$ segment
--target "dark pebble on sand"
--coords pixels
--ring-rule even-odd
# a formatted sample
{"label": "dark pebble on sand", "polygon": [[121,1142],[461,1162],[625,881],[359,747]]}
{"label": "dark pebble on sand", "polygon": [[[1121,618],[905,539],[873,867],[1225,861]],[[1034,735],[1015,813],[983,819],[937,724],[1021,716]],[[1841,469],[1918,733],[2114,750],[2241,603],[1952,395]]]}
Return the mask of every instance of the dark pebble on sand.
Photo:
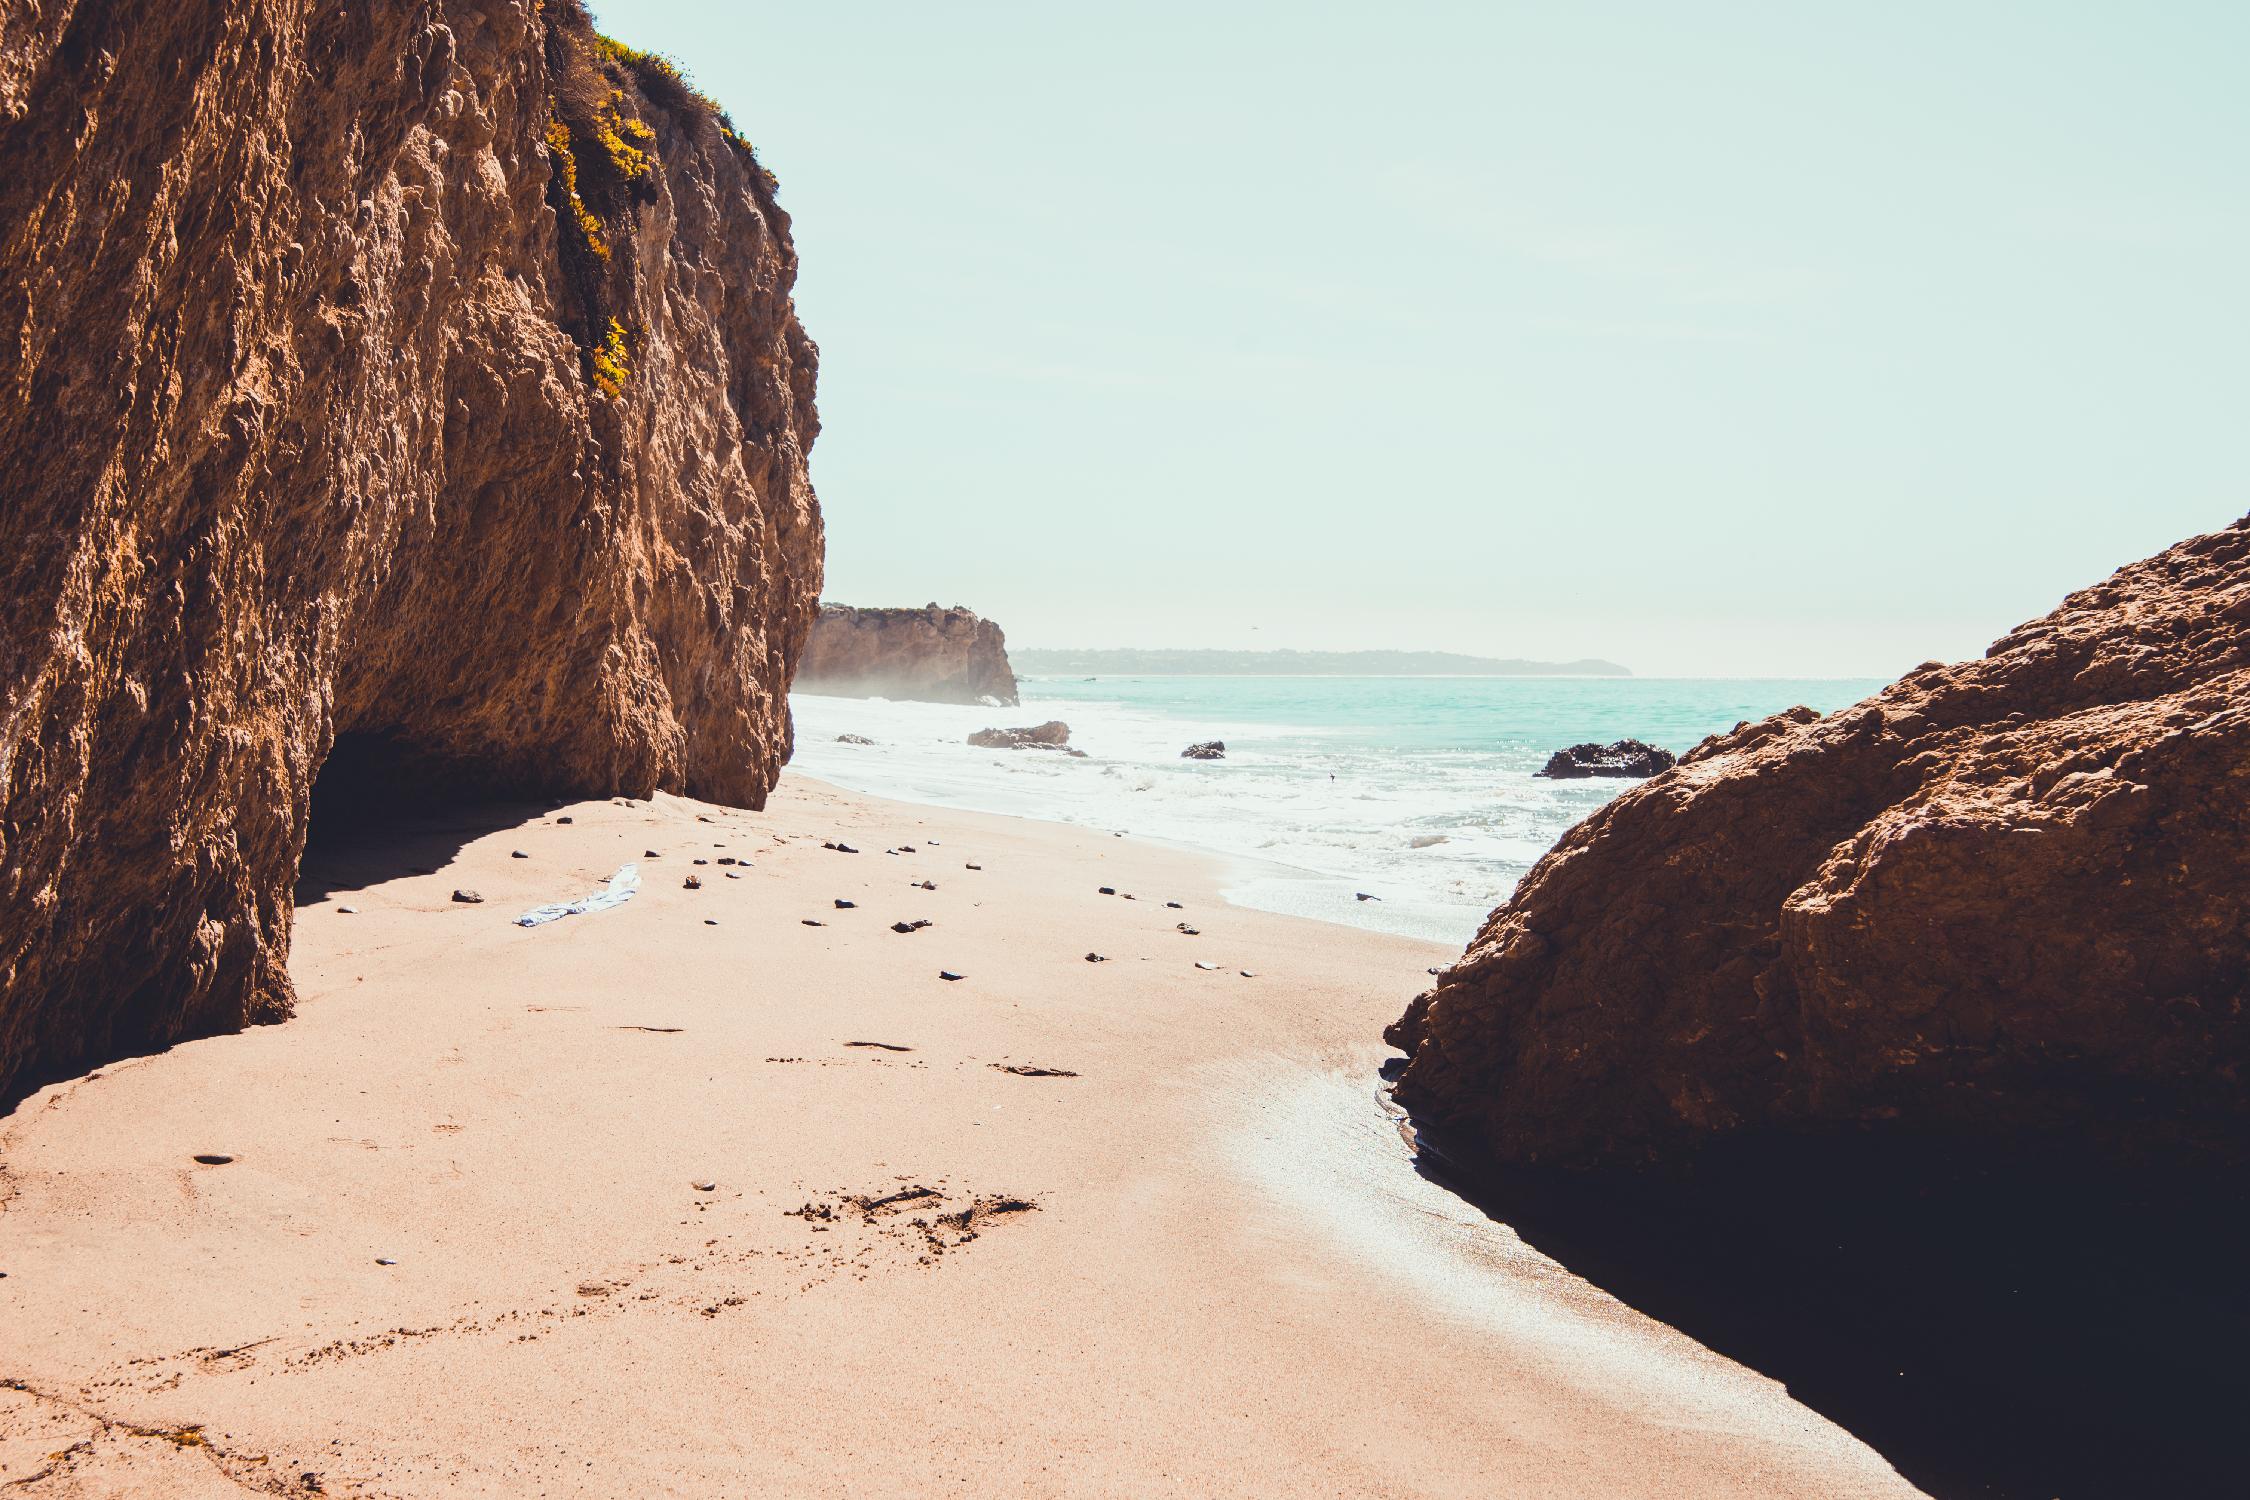
{"label": "dark pebble on sand", "polygon": [[706,918],[704,921],[704,925],[719,925],[718,919]]}
{"label": "dark pebble on sand", "polygon": [[1382,899],[1378,896],[1363,892],[1355,893],[1357,900],[1362,902],[1373,901],[1378,901]]}
{"label": "dark pebble on sand", "polygon": [[717,1185],[715,1181],[697,1181],[691,1185],[697,1192],[715,1192]]}
{"label": "dark pebble on sand", "polygon": [[1183,909],[1182,904],[1176,901],[1169,901],[1165,903],[1168,909]]}
{"label": "dark pebble on sand", "polygon": [[721,856],[717,858],[716,863],[722,866],[729,866],[738,863],[734,856]]}
{"label": "dark pebble on sand", "polygon": [[340,914],[357,914],[358,910],[355,906],[345,905],[337,907]]}
{"label": "dark pebble on sand", "polygon": [[527,859],[530,857],[526,852],[519,849],[511,851],[511,858],[516,859]]}
{"label": "dark pebble on sand", "polygon": [[683,879],[683,888],[691,890],[702,888],[700,878],[691,874]]}
{"label": "dark pebble on sand", "polygon": [[199,1164],[215,1166],[232,1163],[235,1159],[232,1155],[217,1153],[204,1153],[194,1155],[193,1160]]}
{"label": "dark pebble on sand", "polygon": [[933,881],[924,880],[918,883],[913,883],[914,887],[927,891],[935,891],[937,888]]}
{"label": "dark pebble on sand", "polygon": [[707,866],[711,862],[707,859],[698,857],[693,860],[694,864],[700,866]]}
{"label": "dark pebble on sand", "polygon": [[856,903],[848,899],[838,898],[834,900],[833,904],[836,909],[856,909]]}
{"label": "dark pebble on sand", "polygon": [[1098,888],[1098,894],[1109,895],[1113,895],[1117,894],[1115,888],[1105,886]]}
{"label": "dark pebble on sand", "polygon": [[456,903],[465,904],[481,904],[485,899],[476,891],[463,888],[457,888],[452,892],[451,900]]}
{"label": "dark pebble on sand", "polygon": [[651,859],[660,857],[659,851],[652,849],[645,849],[643,857]]}
{"label": "dark pebble on sand", "polygon": [[826,924],[816,919],[801,919],[801,925],[816,927],[820,927]]}
{"label": "dark pebble on sand", "polygon": [[566,815],[558,817],[555,821],[558,825],[568,825],[573,824],[574,820],[571,816]]}
{"label": "dark pebble on sand", "polygon": [[740,879],[739,874],[732,870],[723,872],[726,878],[731,879]]}
{"label": "dark pebble on sand", "polygon": [[1107,961],[1107,957],[1096,952],[1089,951],[1084,957],[1086,962],[1093,963],[1097,963]]}
{"label": "dark pebble on sand", "polygon": [[964,867],[969,870],[980,871],[984,868],[980,864],[970,863],[966,863]]}
{"label": "dark pebble on sand", "polygon": [[391,1258],[377,1257],[374,1262],[379,1266],[389,1267],[397,1265],[397,1261]]}
{"label": "dark pebble on sand", "polygon": [[1200,970],[1215,971],[1220,967],[1215,964],[1202,961],[1195,961],[1195,967]]}
{"label": "dark pebble on sand", "polygon": [[900,933],[911,933],[933,925],[929,919],[919,919],[909,922],[903,921],[892,924],[892,931]]}
{"label": "dark pebble on sand", "polygon": [[966,977],[962,974],[951,971],[940,970],[939,976],[942,980],[953,981],[957,981]]}

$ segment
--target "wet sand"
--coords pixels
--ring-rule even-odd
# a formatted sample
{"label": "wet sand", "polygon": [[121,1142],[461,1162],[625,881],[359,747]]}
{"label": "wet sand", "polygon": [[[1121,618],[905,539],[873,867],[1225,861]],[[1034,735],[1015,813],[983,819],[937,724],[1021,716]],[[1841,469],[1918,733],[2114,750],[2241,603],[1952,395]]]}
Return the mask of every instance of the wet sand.
{"label": "wet sand", "polygon": [[[1601,1294],[1419,1174],[1378,1094],[1379,1030],[1450,949],[1223,905],[1217,866],[1186,853],[1068,827],[891,804],[795,778],[757,815],[672,799],[449,815],[321,846],[308,860],[295,941],[296,1020],[112,1065],[30,1096],[0,1128],[0,1483],[42,1495],[703,1496],[772,1493],[1123,1495],[1901,1496],[1916,1493],[1873,1452],[1763,1379]],[[590,892],[630,859],[644,889],[623,907],[522,930],[516,913]]]}

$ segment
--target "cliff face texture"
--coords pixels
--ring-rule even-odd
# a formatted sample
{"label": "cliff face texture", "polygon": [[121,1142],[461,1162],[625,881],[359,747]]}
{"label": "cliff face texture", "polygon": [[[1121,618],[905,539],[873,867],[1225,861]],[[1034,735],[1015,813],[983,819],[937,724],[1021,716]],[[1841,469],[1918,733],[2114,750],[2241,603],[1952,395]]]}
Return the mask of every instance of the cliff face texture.
{"label": "cliff face texture", "polygon": [[793,316],[794,253],[772,181],[723,118],[660,63],[599,40],[573,0],[0,0],[0,631],[0,1092],[53,1069],[287,1012],[291,894],[315,779],[341,736],[384,775],[438,785],[579,795],[670,790],[758,806],[790,750],[784,694],[818,599],[823,534],[805,462],[815,432],[815,350]]}
{"label": "cliff face texture", "polygon": [[2068,1142],[2128,1158],[2150,1148],[2175,1160],[2241,1161],[2250,1132],[2242,1067],[2250,1050],[2250,520],[2124,569],[1960,666],[1927,665],[1864,703],[1823,718],[1801,709],[1716,737],[1570,832],[1491,917],[1464,957],[1388,1033],[1411,1057],[1396,1094],[1419,1115],[1462,1127],[1504,1164],[1586,1165],[1680,1158],[1723,1136],[1844,1126],[2001,1142]]}
{"label": "cliff face texture", "polygon": [[799,672],[799,685],[811,691],[834,695],[967,703],[990,699],[1005,706],[1018,703],[1018,689],[1000,627],[963,608],[942,609],[934,603],[922,609],[856,607],[822,604]]}

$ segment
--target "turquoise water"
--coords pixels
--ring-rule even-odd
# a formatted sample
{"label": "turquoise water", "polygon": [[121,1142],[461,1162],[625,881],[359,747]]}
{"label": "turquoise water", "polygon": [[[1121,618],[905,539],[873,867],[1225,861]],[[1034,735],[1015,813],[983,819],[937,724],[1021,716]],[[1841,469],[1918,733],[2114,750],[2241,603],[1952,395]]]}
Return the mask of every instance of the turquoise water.
{"label": "turquoise water", "polygon": [[[1023,679],[1021,707],[1005,709],[795,695],[799,747],[793,767],[841,785],[911,801],[1055,819],[1198,847],[1233,858],[1232,898],[1246,904],[1460,943],[1559,835],[1631,782],[1550,782],[1532,775],[1562,745],[1632,736],[1682,752],[1709,734],[1801,703],[1828,712],[1875,692],[1878,681],[1511,678],[1104,677]],[[973,750],[964,740],[975,728],[1065,719],[1085,760],[1041,752]],[[1180,760],[1188,743],[1224,739],[1223,762]],[[836,743],[843,732],[875,739],[867,746]]]}

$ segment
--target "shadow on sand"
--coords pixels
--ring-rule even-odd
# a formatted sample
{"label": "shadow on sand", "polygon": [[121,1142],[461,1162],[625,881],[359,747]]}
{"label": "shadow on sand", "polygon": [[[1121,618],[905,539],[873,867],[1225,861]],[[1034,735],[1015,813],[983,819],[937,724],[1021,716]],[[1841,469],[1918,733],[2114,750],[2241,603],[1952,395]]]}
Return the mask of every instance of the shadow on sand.
{"label": "shadow on sand", "polygon": [[2003,1162],[1929,1141],[1910,1146],[1851,1138],[1728,1147],[1679,1174],[1494,1170],[1455,1150],[1441,1130],[1417,1158],[1425,1175],[1512,1226],[1532,1245],[1614,1296],[1785,1385],[1796,1398],[1869,1443],[1911,1481],[1941,1499],[2005,1496],[2005,1500],[2177,1500],[2250,1494],[2250,1213],[2240,1179],[2073,1166],[2029,1151]]}
{"label": "shadow on sand", "polygon": [[294,895],[300,904],[409,875],[434,873],[474,839],[546,815],[565,802],[557,798],[504,798],[430,768],[376,737],[340,736],[313,787],[307,838]]}

